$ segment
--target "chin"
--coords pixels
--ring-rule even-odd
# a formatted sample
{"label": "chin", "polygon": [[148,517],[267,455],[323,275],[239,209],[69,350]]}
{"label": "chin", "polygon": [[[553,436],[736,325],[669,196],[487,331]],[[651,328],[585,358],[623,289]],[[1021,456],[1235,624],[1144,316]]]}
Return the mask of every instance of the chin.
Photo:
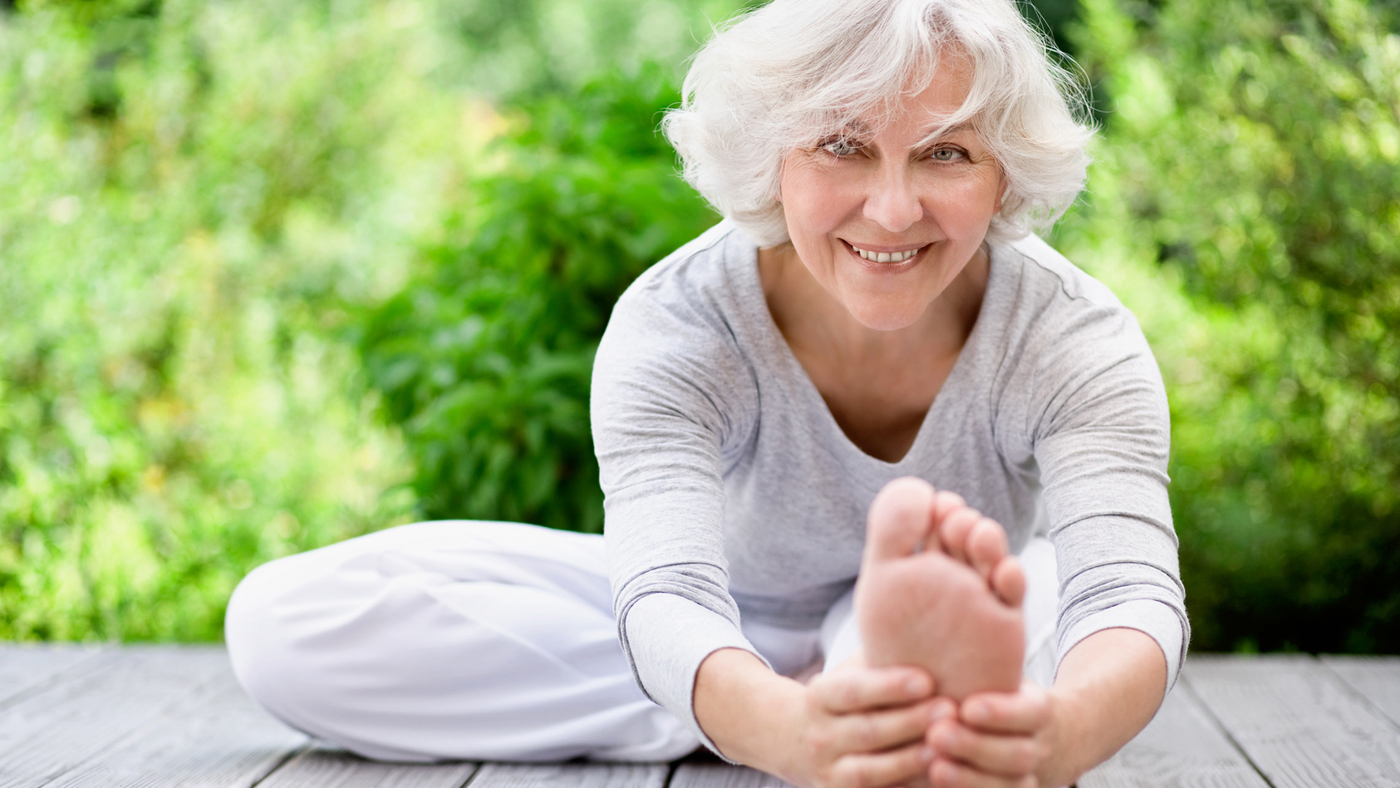
{"label": "chin", "polygon": [[869,329],[884,331],[895,331],[907,328],[917,322],[924,310],[921,305],[917,307],[906,303],[875,302],[862,304],[847,304],[847,312],[859,323]]}

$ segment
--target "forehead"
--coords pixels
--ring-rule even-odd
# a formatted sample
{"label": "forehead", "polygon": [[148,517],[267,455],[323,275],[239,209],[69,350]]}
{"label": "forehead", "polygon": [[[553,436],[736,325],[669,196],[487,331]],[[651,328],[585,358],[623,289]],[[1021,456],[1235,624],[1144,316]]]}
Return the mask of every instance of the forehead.
{"label": "forehead", "polygon": [[971,63],[963,56],[948,56],[941,59],[937,66],[921,83],[908,85],[890,104],[888,117],[890,125],[924,127],[939,126],[957,118],[966,103],[972,87],[973,73]]}
{"label": "forehead", "polygon": [[919,137],[936,133],[951,134],[971,129],[971,119],[963,111],[972,88],[973,75],[971,64],[964,57],[945,57],[932,71],[908,81],[904,88],[876,106],[846,120],[846,127],[863,133],[874,134],[896,133],[902,135],[914,134]]}

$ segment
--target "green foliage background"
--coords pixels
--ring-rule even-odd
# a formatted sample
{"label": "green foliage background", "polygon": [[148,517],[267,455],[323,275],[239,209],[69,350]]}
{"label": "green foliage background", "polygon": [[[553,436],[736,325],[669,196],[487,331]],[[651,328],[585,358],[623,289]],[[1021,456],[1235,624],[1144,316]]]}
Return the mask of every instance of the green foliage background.
{"label": "green foliage background", "polygon": [[[674,175],[674,157],[654,130],[661,109],[675,102],[684,58],[740,1],[316,0],[288,5],[267,0],[33,0],[0,15],[0,460],[0,638],[217,640],[226,598],[240,577],[261,561],[422,517],[498,518],[598,531],[602,514],[585,408],[592,355],[614,299],[639,272],[716,219]],[[1173,494],[1196,648],[1400,651],[1400,240],[1400,47],[1395,6],[1346,0],[1086,0],[1041,3],[1039,15],[1084,66],[1104,127],[1088,193],[1053,240],[1135,309],[1160,358],[1174,411]]]}

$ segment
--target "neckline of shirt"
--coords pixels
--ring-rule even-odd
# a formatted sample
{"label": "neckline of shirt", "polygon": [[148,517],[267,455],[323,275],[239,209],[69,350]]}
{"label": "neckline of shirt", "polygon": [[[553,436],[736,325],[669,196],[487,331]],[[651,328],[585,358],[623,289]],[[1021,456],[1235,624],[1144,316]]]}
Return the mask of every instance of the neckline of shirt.
{"label": "neckline of shirt", "polygon": [[891,477],[891,472],[918,475],[917,471],[930,465],[940,453],[932,436],[937,423],[946,423],[951,410],[971,392],[975,379],[975,359],[985,351],[984,344],[991,341],[994,327],[986,326],[988,315],[1000,312],[998,303],[1010,272],[1002,248],[989,243],[989,270],[987,286],[975,323],[948,376],[925,415],[911,446],[897,462],[888,462],[867,453],[853,442],[840,427],[821,394],[779,330],[766,303],[758,270],[757,247],[743,232],[734,232],[728,240],[741,248],[731,257],[738,269],[733,273],[740,288],[740,301],[752,315],[770,352],[762,355],[780,358],[785,370],[778,376],[797,389],[796,393],[811,411],[818,413],[820,424],[809,424],[808,428],[823,431],[831,439],[819,442],[835,451],[836,458],[849,470],[867,478],[869,483],[882,484]]}

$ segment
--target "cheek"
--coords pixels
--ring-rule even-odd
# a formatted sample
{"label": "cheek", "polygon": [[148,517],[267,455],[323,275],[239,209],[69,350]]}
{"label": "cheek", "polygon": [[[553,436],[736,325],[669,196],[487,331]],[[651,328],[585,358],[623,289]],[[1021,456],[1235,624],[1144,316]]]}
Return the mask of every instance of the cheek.
{"label": "cheek", "polygon": [[1003,189],[1000,178],[970,175],[960,178],[939,180],[929,186],[929,193],[933,195],[933,212],[945,222],[960,226],[973,227],[986,225],[1000,209]]}

